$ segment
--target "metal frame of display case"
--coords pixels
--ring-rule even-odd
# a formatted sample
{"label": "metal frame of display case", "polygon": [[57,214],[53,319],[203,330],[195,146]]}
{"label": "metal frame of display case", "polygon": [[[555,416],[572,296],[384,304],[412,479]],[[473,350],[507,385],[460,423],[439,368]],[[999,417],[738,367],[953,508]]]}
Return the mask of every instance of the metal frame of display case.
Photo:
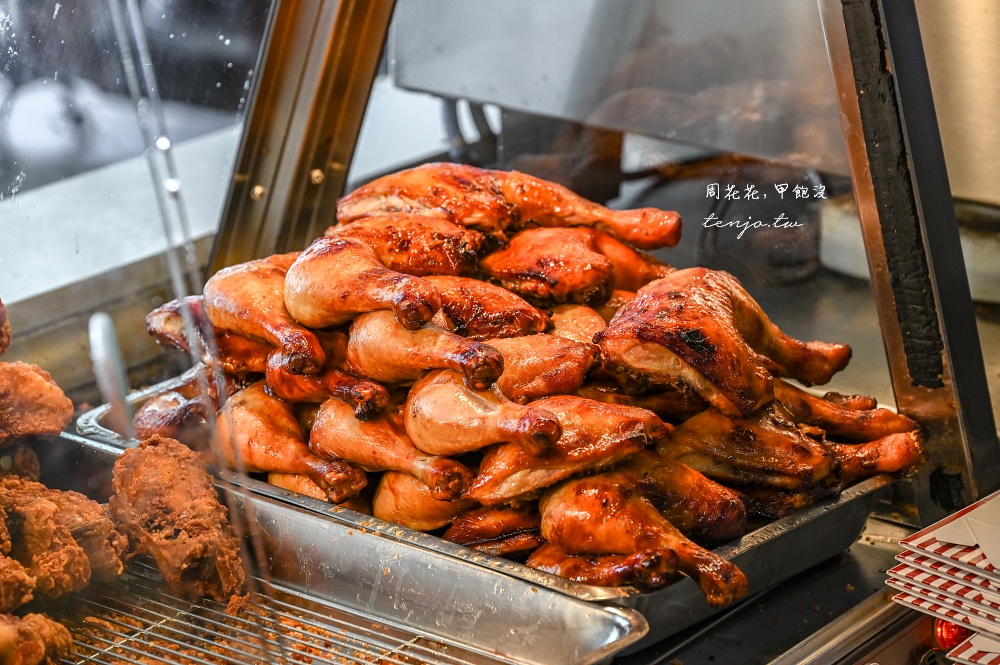
{"label": "metal frame of display case", "polygon": [[[929,457],[914,481],[920,521],[927,524],[1000,487],[1000,451],[953,204],[913,0],[818,0],[835,81],[877,307],[898,409],[921,424]],[[273,23],[245,130],[229,197],[208,272],[262,255],[301,248],[334,220],[337,199],[342,193],[395,4],[393,0],[311,2],[281,3]]]}

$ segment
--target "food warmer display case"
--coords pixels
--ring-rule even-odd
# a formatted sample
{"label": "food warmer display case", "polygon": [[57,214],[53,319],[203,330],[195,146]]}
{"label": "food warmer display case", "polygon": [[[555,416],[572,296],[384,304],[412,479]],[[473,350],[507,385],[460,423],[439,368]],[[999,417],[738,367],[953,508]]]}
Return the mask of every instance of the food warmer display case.
{"label": "food warmer display case", "polygon": [[[669,0],[433,3],[426,0],[217,4],[153,0],[59,6],[16,2],[0,13],[7,76],[0,79],[0,154],[3,298],[14,334],[3,361],[40,364],[75,401],[75,432],[29,438],[45,483],[107,501],[116,458],[152,434],[171,435],[212,455],[209,471],[243,546],[249,600],[243,609],[168,592],[153,560],[130,561],[123,577],[56,599],[36,599],[13,612],[44,612],[70,628],[80,662],[305,662],[468,663],[930,662],[943,657],[926,620],[891,603],[883,581],[903,537],[1000,488],[1000,455],[991,390],[998,390],[994,214],[1000,198],[983,175],[997,156],[995,129],[981,126],[991,100],[949,68],[957,48],[987,26],[988,6],[971,2],[944,22],[933,3],[771,0],[740,8],[721,1]],[[265,275],[278,275],[284,315],[340,363],[321,400],[284,395],[317,373],[306,350],[265,323]],[[655,531],[654,546],[596,551],[558,530],[559,520],[584,540],[617,519],[607,506],[636,498],[657,515],[631,527]],[[240,429],[285,417],[316,465],[269,467]],[[475,432],[499,408],[532,434],[519,444],[511,425],[483,452],[449,440],[454,431]],[[401,439],[419,443],[406,474],[377,454]],[[489,542],[461,536],[470,515],[508,530]],[[268,350],[248,362],[233,339]],[[715,500],[716,523],[690,506]],[[415,455],[437,467],[418,482]],[[569,491],[599,497],[591,513]],[[557,358],[541,340],[573,345]],[[417,501],[413,482],[441,493]],[[524,386],[502,376],[521,366]],[[509,528],[496,515],[517,513]]]}

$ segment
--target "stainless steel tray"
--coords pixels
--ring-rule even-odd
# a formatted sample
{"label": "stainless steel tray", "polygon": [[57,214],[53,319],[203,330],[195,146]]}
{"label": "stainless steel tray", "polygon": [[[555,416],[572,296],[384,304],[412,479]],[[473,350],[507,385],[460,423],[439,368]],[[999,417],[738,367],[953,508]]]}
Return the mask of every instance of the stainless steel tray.
{"label": "stainless steel tray", "polygon": [[[378,532],[339,519],[317,519],[316,506],[299,506],[260,494],[248,485],[233,488],[224,480],[218,484],[236,520],[253,518],[270,568],[257,581],[268,593],[259,595],[250,613],[263,623],[264,633],[274,637],[267,647],[288,662],[347,663],[521,664],[541,665],[602,662],[645,636],[648,624],[637,611],[589,603],[441,553],[425,551],[413,557],[413,547],[403,540],[380,537]],[[199,639],[213,656],[189,662],[258,662],[253,622],[226,617],[225,607],[208,601],[190,603],[171,597],[158,582],[155,568],[131,565],[123,580],[94,587],[40,607],[65,621],[77,635],[77,655],[89,661],[93,651],[115,651],[116,659],[104,653],[95,662],[137,662],[167,643],[166,655],[153,656],[153,662],[188,662],[168,647],[198,649]],[[54,488],[78,490],[100,501],[110,496],[111,469],[121,448],[66,434],[35,447],[42,461],[42,481]]]}
{"label": "stainless steel tray", "polygon": [[[338,523],[359,529],[364,538],[376,537],[405,545],[407,554],[427,571],[429,562],[442,557],[474,566],[584,601],[635,609],[642,613],[649,625],[648,634],[622,650],[627,654],[679,632],[725,609],[711,608],[695,583],[687,577],[663,589],[645,593],[633,587],[602,587],[581,584],[504,559],[488,555],[377,519],[277,488],[266,483],[227,472],[221,472],[227,479],[260,495],[285,502],[313,515],[320,515],[331,523]],[[884,490],[895,479],[881,474],[854,485],[837,496],[817,503],[790,516],[749,532],[740,539],[715,549],[717,553],[738,565],[750,581],[750,598],[846,550],[858,539],[873,508]],[[106,427],[105,421],[111,406],[104,405],[83,414],[76,423],[81,435],[118,447],[126,447],[136,444]],[[173,382],[169,381],[129,394],[128,403],[136,407],[153,395],[170,387]],[[541,609],[534,605],[525,611]]]}

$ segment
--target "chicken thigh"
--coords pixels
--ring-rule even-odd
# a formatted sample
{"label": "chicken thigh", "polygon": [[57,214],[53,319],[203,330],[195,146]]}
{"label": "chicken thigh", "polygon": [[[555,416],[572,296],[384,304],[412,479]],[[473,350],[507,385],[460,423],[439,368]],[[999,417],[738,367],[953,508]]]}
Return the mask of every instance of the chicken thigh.
{"label": "chicken thigh", "polygon": [[551,311],[551,318],[553,326],[550,335],[586,344],[592,344],[594,335],[606,327],[606,323],[599,313],[587,306],[567,304],[553,307]]}
{"label": "chicken thigh", "polygon": [[608,301],[614,289],[637,289],[649,282],[672,272],[673,268],[633,249],[601,231],[583,228],[530,228],[516,234],[507,246],[485,257],[480,263],[481,272],[493,281],[538,305],[550,305],[564,302],[598,306]]}
{"label": "chicken thigh", "polygon": [[533,306],[512,292],[486,282],[469,278],[446,276],[431,276],[426,278],[441,294],[442,310],[447,317],[451,330],[457,334],[472,340],[483,341],[492,338],[516,337],[543,332],[549,325],[549,316],[547,312]]}
{"label": "chicken thigh", "polygon": [[597,361],[598,351],[596,345],[583,343],[547,334],[540,334],[521,337],[488,340],[486,344],[502,353],[503,370],[496,383],[502,394],[511,400],[523,404],[546,396],[571,393],[582,385],[588,372]]}
{"label": "chicken thigh", "polygon": [[417,276],[438,275],[461,275],[473,273],[477,266],[479,253],[484,250],[486,243],[485,235],[458,225],[439,217],[401,213],[379,213],[353,222],[332,227],[324,234],[329,237],[351,238],[362,242],[372,248],[381,263],[390,270]]}
{"label": "chicken thigh", "polygon": [[559,422],[554,415],[541,409],[517,404],[505,398],[495,385],[480,391],[473,391],[464,385],[461,375],[451,370],[439,370],[430,373],[414,385],[409,392],[405,406],[405,429],[415,446],[426,453],[434,455],[454,455],[474,451],[494,443],[514,442],[533,454],[540,454],[554,444],[561,434]]}
{"label": "chicken thigh", "polygon": [[624,377],[627,383],[652,386],[687,383],[714,406],[726,414],[746,416],[773,398],[772,375],[789,376],[809,384],[823,384],[848,363],[852,352],[848,345],[800,341],[787,336],[774,325],[736,279],[727,273],[700,268],[691,268],[675,272],[640,289],[635,297],[619,311],[608,327],[595,336],[606,365]]}
{"label": "chicken thigh", "polygon": [[346,355],[348,370],[353,374],[389,384],[413,382],[432,369],[452,369],[461,373],[467,386],[475,390],[480,390],[492,385],[503,372],[504,358],[500,351],[490,346],[456,335],[431,323],[417,330],[406,330],[390,312],[383,310],[361,315],[351,325]]}
{"label": "chicken thigh", "polygon": [[64,429],[72,419],[74,412],[72,403],[46,371],[35,365],[18,361],[11,363],[0,363],[0,444],[10,439],[33,435],[55,435]]}
{"label": "chicken thigh", "polygon": [[635,585],[650,589],[661,588],[677,577],[677,554],[672,550],[642,551],[629,555],[571,555],[562,547],[553,543],[546,543],[533,552],[525,562],[527,566],[585,584],[603,586]]}
{"label": "chicken thigh", "polygon": [[540,533],[540,516],[536,501],[518,506],[505,505],[480,507],[469,511],[452,519],[451,525],[442,537],[444,540],[464,545],[478,551],[496,556],[509,556],[534,550],[543,543]]}
{"label": "chicken thigh", "polygon": [[417,531],[431,531],[447,526],[453,519],[478,505],[473,501],[459,498],[448,500],[435,498],[431,488],[412,475],[396,471],[386,471],[382,476],[376,489],[372,504],[373,516]]}
{"label": "chicken thigh", "polygon": [[[795,422],[819,427],[832,437],[842,437],[850,440],[867,441],[895,433],[911,432],[918,429],[917,423],[908,417],[885,408],[878,408],[863,401],[868,408],[853,408],[847,404],[839,403],[815,396],[781,379],[774,381],[774,396],[787,408]],[[855,398],[853,402],[862,401]]]}
{"label": "chicken thigh", "polygon": [[[358,493],[367,484],[365,473],[342,459],[322,459],[309,449],[292,405],[269,394],[262,380],[232,396],[217,420],[216,448],[229,468],[261,473],[280,472],[306,475],[324,491],[332,502],[338,503]],[[343,405],[354,421],[353,410],[347,404],[334,400]]]}
{"label": "chicken thigh", "polygon": [[570,395],[558,395],[534,401],[529,405],[553,413],[561,425],[562,435],[551,449],[539,455],[533,455],[517,444],[505,443],[487,449],[476,476],[465,495],[485,505],[493,505],[533,493],[580,472],[605,468],[651,445],[669,434],[671,428],[651,412],[638,408],[606,404]]}
{"label": "chicken thigh", "polygon": [[286,274],[300,254],[290,253],[252,261],[223,269],[210,278],[204,287],[204,306],[208,318],[216,328],[248,337],[264,340],[282,350],[283,363],[290,373],[311,374],[318,372],[324,364],[325,356],[316,335],[294,320],[287,309],[284,298]]}
{"label": "chicken thigh", "polygon": [[480,231],[502,242],[527,222],[543,226],[590,226],[602,229],[637,247],[651,249],[676,245],[680,237],[681,220],[677,213],[649,208],[621,211],[612,210],[589,201],[561,186],[523,173],[491,170],[450,163],[431,163],[381,177],[358,188],[338,201],[338,219],[345,224],[376,212],[408,212],[441,216],[454,222]]}
{"label": "chicken thigh", "polygon": [[414,446],[393,417],[382,415],[365,423],[354,418],[350,407],[338,400],[331,399],[324,402],[317,414],[311,431],[309,445],[314,452],[322,457],[345,459],[368,471],[398,471],[412,475],[429,487],[434,499],[451,500],[459,497],[472,478],[472,472],[460,462],[444,457],[426,455]]}
{"label": "chicken thigh", "polygon": [[344,324],[359,314],[376,310],[391,310],[402,326],[414,330],[427,322],[440,308],[440,297],[432,286],[421,278],[394,271],[384,267],[373,250],[367,245],[355,239],[343,237],[319,237],[307,248],[289,269],[285,282],[284,297],[289,312],[299,323],[316,329]]}

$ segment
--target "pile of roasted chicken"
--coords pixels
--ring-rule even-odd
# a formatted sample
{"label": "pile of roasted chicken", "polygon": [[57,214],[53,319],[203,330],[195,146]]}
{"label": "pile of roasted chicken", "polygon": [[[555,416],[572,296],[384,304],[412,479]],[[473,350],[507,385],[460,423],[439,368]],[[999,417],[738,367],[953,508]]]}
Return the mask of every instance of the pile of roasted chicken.
{"label": "pile of roasted chicken", "polygon": [[149,330],[162,344],[193,353],[202,360],[180,382],[149,400],[134,418],[140,436],[168,435],[214,453],[232,468],[262,474],[279,487],[332,502],[585,583],[657,588],[685,574],[696,580],[711,605],[723,605],[748,593],[747,579],[738,568],[709,549],[744,534],[749,518],[777,518],[872,474],[903,471],[923,460],[917,424],[863,396],[815,395],[798,386],[824,385],[850,361],[847,345],[794,339],[779,330],[731,274],[700,268],[678,270],[643,251],[674,246],[681,232],[678,214],[654,209],[615,211],[582,199],[563,187],[525,175],[451,164],[429,164],[374,180],[339,200],[337,224],[301,252],[272,256],[223,269],[208,281],[202,295],[168,303],[148,315]]}

